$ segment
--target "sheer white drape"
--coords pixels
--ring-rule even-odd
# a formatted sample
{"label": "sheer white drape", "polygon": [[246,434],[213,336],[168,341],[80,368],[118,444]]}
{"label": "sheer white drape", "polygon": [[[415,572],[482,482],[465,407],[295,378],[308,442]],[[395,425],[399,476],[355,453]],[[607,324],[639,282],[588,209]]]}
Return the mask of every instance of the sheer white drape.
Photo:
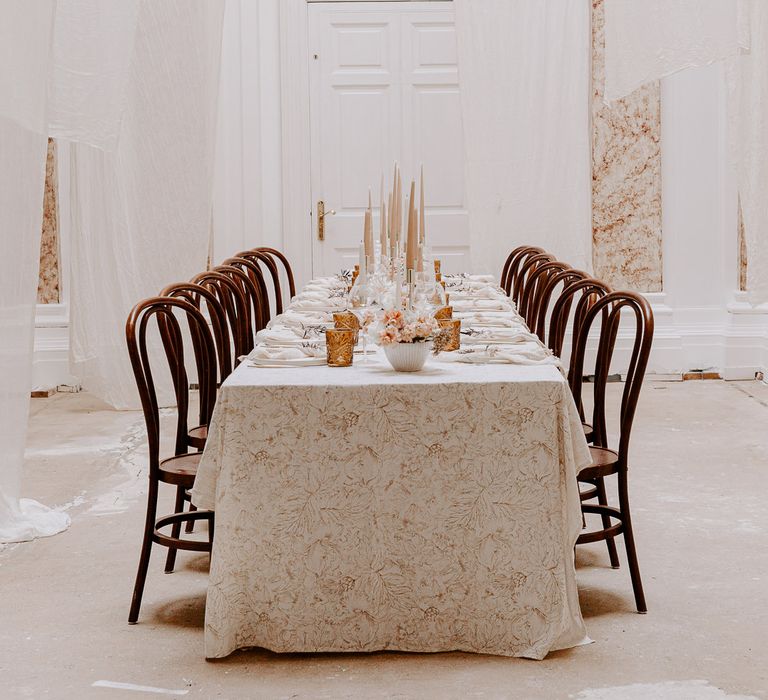
{"label": "sheer white drape", "polygon": [[747,285],[750,301],[754,303],[768,302],[768,194],[768,3],[763,0],[752,0],[746,4],[749,13],[750,35],[750,54],[729,59],[726,70],[729,93],[729,124],[731,151],[735,165],[738,191],[741,204],[747,253]]}
{"label": "sheer white drape", "polygon": [[69,516],[19,497],[31,381],[34,316],[38,273],[47,134],[74,141],[72,186],[75,193],[73,237],[72,314],[73,353],[77,370],[89,388],[116,406],[136,405],[136,391],[125,349],[124,324],[129,308],[142,297],[156,294],[164,284],[187,278],[205,266],[210,219],[214,137],[224,0],[0,0],[0,285],[0,511],[0,542],[17,541],[53,534],[68,526]]}
{"label": "sheer white drape", "polygon": [[749,32],[748,13],[742,0],[605,0],[605,83],[604,100],[608,102],[625,96],[644,84],[686,68],[706,65],[749,49]]}
{"label": "sheer white drape", "polygon": [[579,0],[455,0],[466,159],[466,171],[470,219],[472,266],[477,271],[499,273],[508,251],[521,244],[539,245],[575,266],[589,268],[591,259],[591,182],[590,159],[590,3]]}
{"label": "sheer white drape", "polygon": [[46,130],[46,94],[55,5],[53,1],[3,0],[0,4],[0,184],[0,446],[0,542],[14,542],[54,534],[69,526],[69,517],[28,499],[20,499],[21,473],[26,436],[32,372],[32,357],[47,143]]}
{"label": "sheer white drape", "polygon": [[119,141],[115,151],[106,151],[79,143],[73,150],[74,210],[71,285],[73,370],[86,388],[117,408],[138,407],[138,397],[125,345],[124,324],[131,307],[140,299],[155,295],[168,283],[187,280],[206,266],[209,239],[223,0],[145,0],[139,5],[135,44],[131,58]]}

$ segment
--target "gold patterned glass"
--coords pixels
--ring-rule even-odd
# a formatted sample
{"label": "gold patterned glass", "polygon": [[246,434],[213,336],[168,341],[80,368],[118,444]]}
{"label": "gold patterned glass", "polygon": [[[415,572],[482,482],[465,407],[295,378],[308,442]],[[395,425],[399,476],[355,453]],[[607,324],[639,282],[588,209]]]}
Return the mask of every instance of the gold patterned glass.
{"label": "gold patterned glass", "polygon": [[451,306],[446,306],[439,308],[435,313],[433,317],[439,321],[444,320],[451,319],[453,314],[453,310]]}
{"label": "gold patterned glass", "polygon": [[444,319],[439,321],[440,329],[450,331],[450,338],[448,342],[444,347],[443,350],[448,352],[458,350],[460,347],[460,341],[461,319]]}
{"label": "gold patterned glass", "polygon": [[352,365],[355,340],[355,331],[347,328],[326,329],[327,359],[328,365],[334,367],[347,367]]}
{"label": "gold patterned glass", "polygon": [[360,326],[359,318],[352,312],[346,311],[344,312],[337,312],[333,313],[334,326],[338,329],[350,329],[354,331],[355,344],[357,344],[359,336]]}

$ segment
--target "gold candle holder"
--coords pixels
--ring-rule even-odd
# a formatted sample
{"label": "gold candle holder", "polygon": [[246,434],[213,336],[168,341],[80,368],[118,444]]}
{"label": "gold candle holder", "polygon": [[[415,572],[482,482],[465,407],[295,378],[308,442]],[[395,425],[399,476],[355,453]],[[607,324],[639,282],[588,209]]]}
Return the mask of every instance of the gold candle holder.
{"label": "gold candle holder", "polygon": [[460,349],[460,341],[461,319],[447,319],[439,320],[440,329],[449,331],[449,339],[447,343],[442,349],[447,352],[454,351]]}
{"label": "gold candle holder", "polygon": [[328,365],[334,367],[347,367],[352,365],[355,340],[355,332],[349,328],[334,328],[326,330],[327,360]]}
{"label": "gold candle holder", "polygon": [[434,270],[436,274],[436,275],[441,273],[441,262],[439,259],[435,259],[434,262]]}
{"label": "gold candle holder", "polygon": [[440,272],[436,272],[435,274],[435,278],[436,282],[441,283],[442,281],[442,276]]}
{"label": "gold candle holder", "polygon": [[450,304],[450,295],[451,294],[447,293],[445,295],[445,302],[446,306],[449,306]]}
{"label": "gold candle holder", "polygon": [[333,313],[334,326],[338,329],[351,329],[354,333],[354,341],[356,345],[359,339],[360,323],[359,318],[353,313],[349,311],[342,312],[337,312]]}
{"label": "gold candle holder", "polygon": [[452,319],[453,314],[453,310],[451,306],[444,306],[435,311],[434,318],[439,321]]}

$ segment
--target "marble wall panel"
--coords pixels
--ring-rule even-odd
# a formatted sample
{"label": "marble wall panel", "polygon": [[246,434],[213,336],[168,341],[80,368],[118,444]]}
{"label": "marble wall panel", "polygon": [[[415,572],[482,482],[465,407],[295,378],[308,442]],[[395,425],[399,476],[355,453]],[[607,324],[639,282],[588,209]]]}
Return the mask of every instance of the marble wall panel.
{"label": "marble wall panel", "polygon": [[49,138],[46,168],[46,175],[43,208],[43,219],[41,243],[39,280],[38,289],[38,304],[58,303],[60,299],[59,266],[59,227],[57,197],[56,144]]}
{"label": "marble wall panel", "polygon": [[592,0],[593,43],[592,48],[593,89],[592,100],[593,133],[592,216],[594,274],[615,288],[646,292],[662,291],[661,170],[660,141],[660,90],[658,82],[648,84],[610,106],[603,104],[604,64],[604,15],[603,0]]}

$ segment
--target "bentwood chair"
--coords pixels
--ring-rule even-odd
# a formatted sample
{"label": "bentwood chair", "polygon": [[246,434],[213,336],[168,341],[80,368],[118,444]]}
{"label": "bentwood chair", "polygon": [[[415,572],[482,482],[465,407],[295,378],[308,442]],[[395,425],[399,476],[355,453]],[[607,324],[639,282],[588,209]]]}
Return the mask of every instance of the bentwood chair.
{"label": "bentwood chair", "polygon": [[278,250],[270,247],[260,247],[253,250],[255,250],[269,254],[281,262],[286,274],[289,290],[289,300],[295,296],[296,290],[293,272],[289,262],[286,256]]}
{"label": "bentwood chair", "polygon": [[[600,332],[595,363],[594,377],[593,444],[590,448],[593,463],[579,473],[578,481],[589,487],[581,493],[582,513],[600,515],[602,528],[581,533],[576,544],[584,544],[603,540],[607,543],[612,566],[617,569],[619,564],[614,538],[623,534],[637,610],[642,614],[647,611],[637,558],[631,519],[628,489],[628,469],[630,434],[649,357],[654,333],[654,322],[651,307],[642,296],[629,292],[611,292],[596,301],[588,310],[578,331],[578,336],[574,351],[572,388],[576,404],[580,405],[587,342],[590,329],[597,318],[601,316]],[[620,404],[618,449],[609,448],[606,421],[606,388],[623,310],[628,310],[634,323],[634,337],[631,356]],[[610,506],[607,499],[604,478],[616,475],[618,482],[618,507]],[[598,498],[598,504],[584,502]]]}
{"label": "bentwood chair", "polygon": [[541,266],[547,263],[556,261],[554,256],[548,253],[542,253],[527,257],[521,266],[520,266],[513,284],[511,297],[520,311],[521,300],[529,277]]}
{"label": "bentwood chair", "polygon": [[516,277],[517,271],[522,263],[524,254],[537,254],[546,252],[543,249],[532,246],[523,245],[515,248],[509,253],[502,269],[500,280],[500,285],[509,296],[514,282],[513,277]]}
{"label": "bentwood chair", "polygon": [[[247,355],[253,348],[254,340],[252,330],[250,299],[246,296],[244,289],[245,284],[242,278],[237,281],[231,276],[212,270],[197,274],[190,282],[199,285],[214,293],[226,314],[230,347],[233,368],[238,364],[237,358],[243,355]],[[235,276],[244,275],[240,270],[233,268]],[[250,284],[250,280],[246,277],[246,281]]]}
{"label": "bentwood chair", "polygon": [[[597,300],[610,292],[609,288],[603,283],[591,277],[575,282],[564,289],[554,304],[550,319],[550,328],[547,340],[549,349],[558,357],[562,358],[566,331],[568,327],[574,300],[576,301],[572,324],[572,342],[569,360],[568,381],[572,392],[577,376],[573,364],[575,356],[575,347],[579,337],[579,333],[587,313]],[[580,414],[586,439],[591,443],[593,436],[593,426],[585,421],[585,415],[582,403],[580,399],[576,404]]]}
{"label": "bentwood chair", "polygon": [[[200,423],[208,425],[215,401],[216,354],[214,342],[205,317],[197,307],[182,298],[154,297],[138,303],[129,314],[126,324],[126,341],[147,427],[149,462],[147,507],[142,546],[129,615],[129,623],[134,624],[138,619],[153,543],[169,548],[166,571],[172,570],[177,550],[211,552],[214,520],[212,511],[183,512],[185,494],[193,485],[202,452],[188,453],[188,435],[187,416],[189,397],[189,386],[184,357],[184,335],[179,317],[183,318],[190,337],[200,385]],[[161,364],[151,351],[147,336],[153,319],[158,328],[178,407],[174,456],[160,460],[160,420],[157,394],[153,377],[153,365]],[[157,517],[158,492],[161,482],[177,488],[174,514]],[[208,520],[209,536],[207,541],[181,537],[181,524]],[[171,526],[171,535],[161,531]]]}
{"label": "bentwood chair", "polygon": [[254,327],[257,331],[265,328],[271,317],[269,303],[269,296],[267,286],[260,266],[252,260],[238,257],[233,257],[225,260],[214,270],[226,272],[220,268],[233,267],[237,268],[250,279],[251,284],[244,287],[244,292],[250,299],[254,313],[252,317]]}
{"label": "bentwood chair", "polygon": [[[531,322],[531,328],[546,346],[548,343],[548,337],[547,333],[548,323],[551,317],[551,307],[553,295],[556,301],[563,292],[572,284],[589,278],[588,273],[572,268],[567,268],[549,275],[545,283],[538,285],[535,303],[536,313]],[[556,293],[560,286],[560,294]]]}
{"label": "bentwood chair", "polygon": [[252,262],[257,265],[263,265],[267,270],[272,280],[273,295],[272,295],[274,315],[280,315],[283,311],[282,296],[280,282],[280,275],[279,270],[275,261],[269,254],[256,250],[238,252],[234,257],[239,258],[243,258]]}
{"label": "bentwood chair", "polygon": [[551,277],[562,271],[569,269],[569,264],[557,261],[551,261],[537,266],[527,277],[518,304],[518,311],[532,332],[536,332],[536,325],[541,299],[541,291]]}

